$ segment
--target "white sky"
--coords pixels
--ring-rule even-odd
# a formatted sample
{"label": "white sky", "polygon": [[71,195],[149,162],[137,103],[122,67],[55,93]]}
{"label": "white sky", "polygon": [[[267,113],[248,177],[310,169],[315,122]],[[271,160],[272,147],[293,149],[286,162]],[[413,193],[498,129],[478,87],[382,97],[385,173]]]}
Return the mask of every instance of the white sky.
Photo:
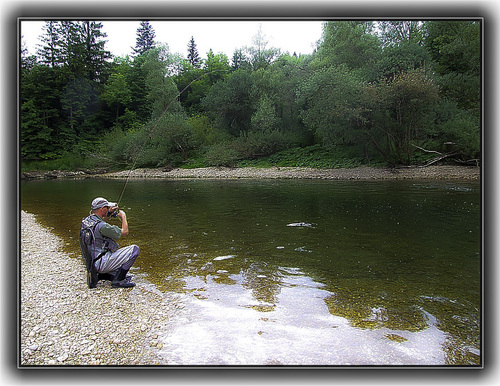
{"label": "white sky", "polygon": [[[262,31],[268,43],[267,48],[273,47],[280,48],[282,52],[302,54],[310,54],[316,47],[317,41],[321,38],[322,30],[322,21],[203,21],[150,21],[156,35],[156,42],[167,43],[172,53],[178,53],[186,58],[188,42],[193,35],[200,56],[204,59],[210,48],[215,53],[225,53],[231,61],[234,50],[252,45],[252,38],[257,34],[260,24],[262,27]],[[116,56],[130,55],[136,43],[136,33],[141,21],[103,21],[103,30],[107,35],[105,48]],[[43,34],[44,21],[22,20],[21,25],[21,34],[30,54],[36,54],[36,45],[40,43],[39,37]]]}

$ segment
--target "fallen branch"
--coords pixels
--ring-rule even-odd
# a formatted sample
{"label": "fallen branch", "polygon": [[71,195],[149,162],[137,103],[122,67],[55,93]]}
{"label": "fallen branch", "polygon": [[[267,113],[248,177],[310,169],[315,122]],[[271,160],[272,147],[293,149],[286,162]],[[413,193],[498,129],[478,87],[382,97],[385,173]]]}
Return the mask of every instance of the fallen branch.
{"label": "fallen branch", "polygon": [[442,153],[437,151],[432,150],[428,150],[416,145],[413,144],[411,145],[419,149],[420,150],[421,150],[428,153],[435,153],[441,155],[442,155]]}
{"label": "fallen branch", "polygon": [[426,164],[418,167],[426,167],[431,165],[439,161],[449,157],[454,156],[459,154],[459,152],[446,153],[444,154],[440,152],[432,150],[425,149],[419,146],[412,144],[412,146],[416,147],[416,148],[425,152],[430,153],[438,154],[439,156],[433,159]]}
{"label": "fallen branch", "polygon": [[455,153],[442,154],[441,156],[437,157],[426,164],[419,167],[426,167],[431,165],[439,161],[448,157],[453,156],[459,154],[458,152],[453,152]]}
{"label": "fallen branch", "polygon": [[465,160],[465,161],[454,158],[453,161],[454,161],[460,164],[469,165],[474,165],[475,163],[475,166],[479,167],[480,161],[480,159],[473,159]]}

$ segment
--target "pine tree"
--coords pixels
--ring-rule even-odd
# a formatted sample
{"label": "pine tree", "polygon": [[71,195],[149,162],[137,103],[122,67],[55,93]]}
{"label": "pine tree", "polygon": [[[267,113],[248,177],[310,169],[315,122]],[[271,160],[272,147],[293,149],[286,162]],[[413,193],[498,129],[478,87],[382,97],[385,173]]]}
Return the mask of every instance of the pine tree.
{"label": "pine tree", "polygon": [[45,65],[52,68],[59,66],[63,64],[62,51],[63,41],[64,39],[61,34],[61,29],[58,22],[52,21],[47,21],[44,27],[44,32],[41,37],[42,45],[39,46],[37,53],[40,58],[40,62]]}
{"label": "pine tree", "polygon": [[104,46],[106,42],[104,39],[107,35],[101,31],[102,23],[91,21],[85,21],[80,24],[81,37],[83,46],[83,58],[85,63],[87,80],[99,81],[106,66],[106,60],[111,58],[111,53],[105,50]]}
{"label": "pine tree", "polygon": [[188,57],[187,55],[188,60],[192,65],[192,66],[196,68],[200,68],[201,62],[201,60],[198,53],[194,39],[193,35],[188,45]]}
{"label": "pine tree", "polygon": [[143,55],[147,51],[151,49],[155,48],[155,41],[154,43],[155,36],[155,32],[153,28],[148,21],[141,21],[140,26],[137,30],[136,46],[133,49],[134,53],[138,55]]}

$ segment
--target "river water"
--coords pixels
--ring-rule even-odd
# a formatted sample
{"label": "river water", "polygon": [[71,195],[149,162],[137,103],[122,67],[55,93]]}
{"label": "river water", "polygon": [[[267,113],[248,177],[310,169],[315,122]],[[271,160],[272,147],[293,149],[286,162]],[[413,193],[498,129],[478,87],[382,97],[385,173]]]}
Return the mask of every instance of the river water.
{"label": "river water", "polygon": [[[405,181],[227,180],[129,180],[120,206],[127,212],[131,234],[121,241],[121,245],[136,244],[142,249],[135,270],[162,291],[176,294],[180,305],[177,313],[160,339],[163,345],[162,352],[169,364],[182,365],[473,365],[481,364],[482,265],[481,246],[481,190],[478,182]],[[77,236],[81,219],[88,213],[90,202],[99,195],[116,201],[125,180],[82,180],[26,181],[21,183],[21,208],[37,215],[40,221],[66,240],[68,249],[79,255]]]}

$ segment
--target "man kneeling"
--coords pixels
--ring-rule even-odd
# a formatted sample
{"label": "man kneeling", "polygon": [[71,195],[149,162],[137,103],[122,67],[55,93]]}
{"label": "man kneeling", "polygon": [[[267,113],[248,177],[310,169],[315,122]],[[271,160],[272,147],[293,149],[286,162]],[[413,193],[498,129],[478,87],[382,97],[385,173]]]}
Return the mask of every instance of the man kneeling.
{"label": "man kneeling", "polygon": [[[136,244],[121,248],[120,249],[116,241],[121,237],[128,235],[129,232],[127,219],[124,211],[118,209],[116,203],[109,202],[101,196],[92,201],[90,215],[82,220],[81,229],[90,229],[93,235],[91,245],[88,246],[87,251],[88,256],[83,257],[91,259],[90,264],[88,284],[90,288],[95,288],[99,279],[107,279],[112,280],[112,286],[116,288],[127,288],[134,287],[135,283],[131,282],[127,273],[133,265],[139,254],[139,248]],[[115,225],[111,225],[106,222],[111,216],[120,218],[121,222],[121,228]]]}

